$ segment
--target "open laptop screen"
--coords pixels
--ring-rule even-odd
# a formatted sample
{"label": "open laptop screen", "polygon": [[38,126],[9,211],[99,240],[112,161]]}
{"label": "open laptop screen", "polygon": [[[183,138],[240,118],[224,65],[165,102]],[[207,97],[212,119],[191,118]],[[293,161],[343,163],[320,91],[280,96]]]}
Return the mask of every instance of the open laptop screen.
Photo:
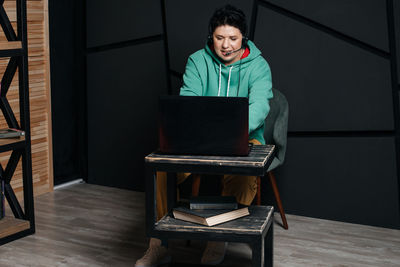
{"label": "open laptop screen", "polygon": [[159,100],[159,138],[160,152],[164,153],[179,154],[206,155],[247,155],[249,150],[248,139],[248,98],[236,97],[216,97],[194,96],[161,96]]}

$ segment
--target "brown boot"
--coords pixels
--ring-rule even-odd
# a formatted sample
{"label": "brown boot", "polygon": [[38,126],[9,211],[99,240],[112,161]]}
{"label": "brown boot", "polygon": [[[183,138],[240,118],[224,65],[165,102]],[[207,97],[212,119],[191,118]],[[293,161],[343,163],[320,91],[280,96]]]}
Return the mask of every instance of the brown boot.
{"label": "brown boot", "polygon": [[151,238],[149,243],[149,247],[142,258],[138,259],[136,262],[135,267],[157,267],[157,266],[171,262],[171,257],[168,253],[167,248],[163,246],[161,246],[161,240],[155,238]]}
{"label": "brown boot", "polygon": [[209,241],[203,254],[201,261],[202,264],[209,265],[215,265],[219,264],[224,260],[225,252],[227,246],[227,242],[221,242]]}

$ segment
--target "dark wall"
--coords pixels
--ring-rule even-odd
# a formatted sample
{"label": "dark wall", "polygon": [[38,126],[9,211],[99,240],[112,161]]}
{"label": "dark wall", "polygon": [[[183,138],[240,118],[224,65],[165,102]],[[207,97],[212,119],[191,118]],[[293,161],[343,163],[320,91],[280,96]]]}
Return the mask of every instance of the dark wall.
{"label": "dark wall", "polygon": [[49,25],[50,51],[52,120],[53,153],[54,175],[54,183],[55,185],[75,179],[86,177],[86,131],[85,98],[86,94],[85,89],[85,73],[84,66],[85,58],[83,49],[84,47],[84,31],[82,31],[83,15],[83,7],[81,1],[77,0],[72,1],[68,0],[49,0]]}
{"label": "dark wall", "polygon": [[[171,0],[166,2],[166,18],[172,89],[172,93],[178,93],[181,77],[188,56],[205,45],[208,19],[215,8],[229,2],[243,9],[251,25],[250,36],[261,50],[271,67],[274,87],[283,92],[288,99],[290,108],[288,149],[285,164],[276,171],[279,186],[284,206],[288,213],[385,227],[400,228],[399,201],[399,113],[397,57],[399,43],[394,45],[396,31],[399,40],[399,9],[398,1],[355,0],[349,1],[266,1],[190,1]],[[274,200],[267,181],[263,185],[263,202],[270,205]]]}
{"label": "dark wall", "polygon": [[144,156],[153,151],[157,146],[157,128],[156,116],[158,95],[168,93],[162,18],[161,1],[115,1],[111,4],[107,1],[101,1],[87,0],[86,12],[87,32],[87,98],[88,140],[88,182],[105,185],[138,190],[144,190]]}
{"label": "dark wall", "polygon": [[[397,70],[397,82],[399,86],[400,84],[400,53],[399,49],[400,45],[400,17],[399,15],[395,15],[394,18],[395,29],[394,29],[396,37],[394,38],[396,39],[395,46],[397,49],[396,48],[397,62],[396,66]],[[400,14],[400,1],[394,1],[393,4],[394,14]]]}
{"label": "dark wall", "polygon": [[[400,75],[400,2],[392,0],[295,1],[283,0],[226,1],[222,0],[190,1],[179,0],[157,1],[114,1],[112,6],[106,1],[87,0],[84,15],[78,17],[86,19],[86,39],[82,41],[86,68],[76,82],[66,79],[75,73],[72,68],[84,65],[71,62],[71,48],[62,46],[75,38],[72,33],[53,33],[65,39],[58,42],[58,53],[52,59],[52,90],[54,95],[54,78],[58,85],[56,91],[60,92],[56,109],[53,101],[53,126],[57,128],[53,133],[55,148],[60,146],[69,153],[55,153],[55,165],[74,162],[74,155],[85,158],[85,151],[76,147],[86,132],[69,129],[82,114],[87,118],[87,137],[88,182],[138,190],[144,190],[143,157],[157,146],[155,117],[157,96],[168,92],[178,94],[187,57],[206,44],[208,20],[215,8],[229,2],[243,9],[248,17],[250,28],[249,37],[254,40],[271,66],[274,86],[288,97],[290,108],[288,149],[285,164],[275,171],[286,213],[386,227],[400,228],[399,181],[400,114],[399,105]],[[75,86],[80,80],[86,87],[83,113],[76,111],[72,100],[78,92]],[[69,24],[72,16],[63,16],[60,9],[59,17],[52,20],[66,30],[76,27]],[[274,204],[268,182],[263,181],[263,203]],[[82,62],[77,44],[77,61]],[[63,109],[70,110],[69,114],[60,115]],[[64,0],[64,10],[71,8]],[[54,65],[58,72],[53,73]]]}
{"label": "dark wall", "polygon": [[254,40],[264,52],[272,68],[274,86],[286,93],[290,106],[289,129],[289,143],[286,163],[278,172],[283,199],[287,212],[310,216],[396,228],[400,228],[399,203],[399,179],[397,171],[399,159],[399,147],[395,142],[399,132],[398,89],[395,67],[397,46],[393,46],[394,39],[391,18],[394,12],[393,8],[384,1],[354,1],[259,1]]}

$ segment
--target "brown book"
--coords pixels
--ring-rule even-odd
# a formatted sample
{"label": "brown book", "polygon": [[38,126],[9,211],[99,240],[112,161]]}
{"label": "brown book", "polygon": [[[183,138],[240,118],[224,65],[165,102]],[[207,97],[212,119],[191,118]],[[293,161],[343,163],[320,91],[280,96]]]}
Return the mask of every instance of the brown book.
{"label": "brown book", "polygon": [[173,214],[176,219],[182,220],[207,226],[212,226],[246,216],[250,214],[248,208],[248,207],[241,208],[232,210],[193,210],[183,207],[173,208]]}
{"label": "brown book", "polygon": [[197,196],[195,197],[191,197],[190,200],[190,209],[221,209],[230,210],[237,209],[238,205],[234,196]]}

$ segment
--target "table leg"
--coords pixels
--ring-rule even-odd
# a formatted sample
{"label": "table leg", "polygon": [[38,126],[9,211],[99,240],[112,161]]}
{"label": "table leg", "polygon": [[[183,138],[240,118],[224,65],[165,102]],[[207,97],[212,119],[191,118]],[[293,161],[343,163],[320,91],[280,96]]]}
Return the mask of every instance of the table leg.
{"label": "table leg", "polygon": [[146,191],[145,203],[146,207],[146,232],[147,236],[151,236],[152,233],[154,229],[154,226],[156,222],[157,215],[156,204],[157,206],[155,195],[156,197],[156,181],[157,177],[156,172],[157,171],[152,168],[148,167],[147,169],[146,167],[146,175],[145,179]]}
{"label": "table leg", "polygon": [[264,258],[265,266],[268,267],[272,267],[273,265],[273,233],[274,235],[273,227],[274,229],[273,216],[272,218],[272,222],[266,234],[264,241]]}
{"label": "table leg", "polygon": [[177,197],[177,182],[176,173],[167,173],[167,205],[168,211],[172,211],[171,210],[175,205]]}
{"label": "table leg", "polygon": [[253,242],[252,247],[252,267],[263,267],[264,265],[264,240],[261,236],[260,238],[257,238],[257,240]]}

